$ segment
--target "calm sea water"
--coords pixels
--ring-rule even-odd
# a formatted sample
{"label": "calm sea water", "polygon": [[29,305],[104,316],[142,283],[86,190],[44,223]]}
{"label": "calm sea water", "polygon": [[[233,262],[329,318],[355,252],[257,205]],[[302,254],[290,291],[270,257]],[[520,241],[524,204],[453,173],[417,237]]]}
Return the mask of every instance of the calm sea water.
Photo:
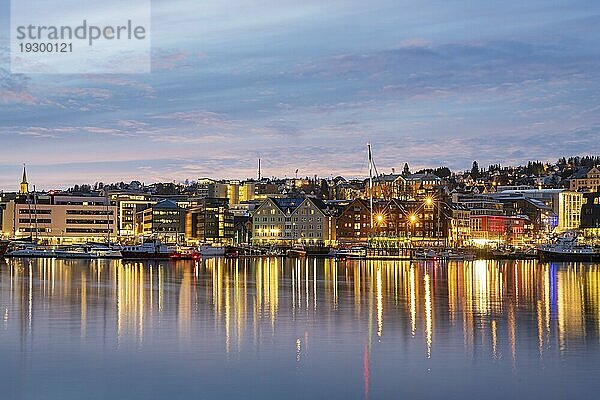
{"label": "calm sea water", "polygon": [[600,265],[480,261],[442,264],[432,263],[262,259],[240,259],[197,262],[128,263],[115,261],[0,260],[0,399],[356,399],[505,398],[596,399],[600,390]]}

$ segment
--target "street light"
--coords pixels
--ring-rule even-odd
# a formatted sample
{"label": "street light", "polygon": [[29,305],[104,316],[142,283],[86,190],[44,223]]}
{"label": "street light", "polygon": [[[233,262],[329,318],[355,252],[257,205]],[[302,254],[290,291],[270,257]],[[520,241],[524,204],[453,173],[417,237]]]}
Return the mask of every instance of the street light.
{"label": "street light", "polygon": [[376,216],[376,220],[378,224],[382,224],[385,218],[383,214],[377,214]]}
{"label": "street light", "polygon": [[433,198],[429,197],[425,198],[425,204],[429,206],[431,206],[433,203]]}

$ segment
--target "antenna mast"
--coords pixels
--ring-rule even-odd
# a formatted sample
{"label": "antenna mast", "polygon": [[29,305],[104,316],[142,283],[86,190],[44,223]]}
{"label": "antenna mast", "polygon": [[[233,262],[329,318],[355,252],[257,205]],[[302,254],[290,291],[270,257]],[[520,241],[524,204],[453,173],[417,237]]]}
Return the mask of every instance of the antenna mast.
{"label": "antenna mast", "polygon": [[258,162],[258,181],[262,180],[261,179],[261,160],[259,157]]}
{"label": "antenna mast", "polygon": [[369,168],[369,184],[370,218],[370,222],[371,234],[373,231],[374,226],[373,215],[373,164],[371,148],[371,144],[367,143],[368,150]]}

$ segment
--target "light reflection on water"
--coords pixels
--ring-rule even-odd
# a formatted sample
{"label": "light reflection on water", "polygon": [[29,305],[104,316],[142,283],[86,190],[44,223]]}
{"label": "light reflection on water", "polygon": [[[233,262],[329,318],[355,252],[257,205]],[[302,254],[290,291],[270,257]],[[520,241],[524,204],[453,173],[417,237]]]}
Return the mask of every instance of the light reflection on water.
{"label": "light reflection on water", "polygon": [[290,260],[274,259],[207,260],[203,262],[126,263],[115,261],[0,260],[0,306],[3,317],[0,328],[0,382],[5,398],[101,398],[372,398],[455,398],[476,397],[501,398],[543,396],[550,398],[594,398],[600,386],[595,380],[600,368],[600,265],[562,264],[539,264],[533,261],[508,262],[480,261],[443,264],[377,261]]}

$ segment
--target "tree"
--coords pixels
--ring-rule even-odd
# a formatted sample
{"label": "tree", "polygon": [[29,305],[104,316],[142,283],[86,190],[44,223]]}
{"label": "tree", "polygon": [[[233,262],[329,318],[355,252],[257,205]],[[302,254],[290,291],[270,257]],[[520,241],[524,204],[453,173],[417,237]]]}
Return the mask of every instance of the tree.
{"label": "tree", "polygon": [[474,161],[472,165],[471,172],[471,177],[474,179],[476,179],[480,176],[480,172],[479,167],[477,161]]}

